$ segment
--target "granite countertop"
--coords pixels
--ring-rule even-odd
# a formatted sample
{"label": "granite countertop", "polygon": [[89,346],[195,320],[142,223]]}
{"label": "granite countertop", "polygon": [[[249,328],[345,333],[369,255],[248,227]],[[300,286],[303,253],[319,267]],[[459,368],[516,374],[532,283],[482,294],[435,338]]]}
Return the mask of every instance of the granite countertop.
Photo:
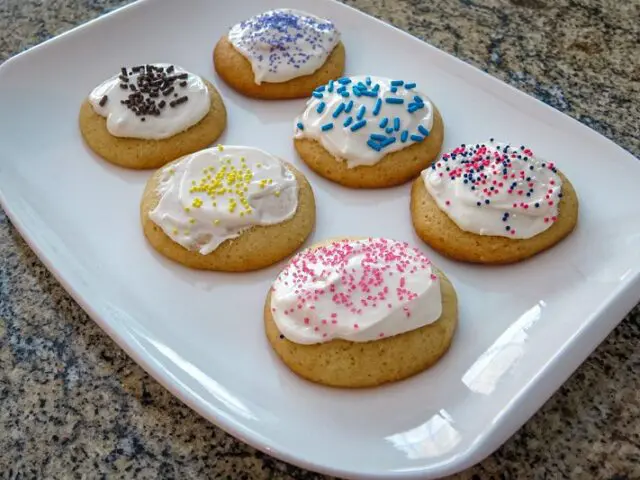
{"label": "granite countertop", "polygon": [[[160,386],[120,350],[72,300],[31,251],[0,210],[0,478],[29,478],[164,477],[193,478],[310,479],[323,477],[289,466],[242,444],[198,416]],[[350,0],[346,2],[378,17],[478,67],[583,122],[640,157],[640,0]],[[546,405],[494,455],[456,478],[607,478],[611,479],[640,478],[640,310],[637,306]],[[0,9],[0,58],[4,60],[16,53],[128,2],[122,0],[1,0]]]}

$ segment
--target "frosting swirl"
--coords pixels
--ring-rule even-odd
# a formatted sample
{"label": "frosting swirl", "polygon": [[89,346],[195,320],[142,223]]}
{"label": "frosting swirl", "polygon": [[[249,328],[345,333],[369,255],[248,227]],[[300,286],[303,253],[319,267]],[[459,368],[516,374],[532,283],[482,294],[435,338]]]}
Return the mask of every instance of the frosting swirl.
{"label": "frosting swirl", "polygon": [[259,85],[263,82],[280,83],[302,76],[312,74],[322,66],[340,40],[340,36],[332,22],[301,11],[290,9],[275,9],[255,16],[232,27],[228,35],[228,39],[235,49],[250,61],[254,75],[255,83]]}
{"label": "frosting swirl", "polygon": [[340,339],[356,342],[366,342],[396,335],[416,329],[438,320],[442,313],[442,303],[439,279],[435,273],[428,258],[416,248],[412,248],[406,243],[380,238],[370,238],[359,240],[341,240],[308,249],[296,255],[277,278],[272,288],[270,307],[274,321],[282,334],[290,341],[301,344],[314,344]]}
{"label": "frosting swirl", "polygon": [[157,191],[160,198],[158,204],[149,214],[149,218],[154,222],[174,241],[189,250],[205,255],[215,250],[225,240],[237,237],[244,231],[252,226],[278,224],[290,218],[296,213],[298,202],[298,185],[294,175],[279,159],[261,150],[249,147],[229,146],[220,146],[189,154],[178,161],[163,168]]}
{"label": "frosting swirl", "polygon": [[307,103],[305,111],[295,122],[295,138],[310,138],[316,140],[335,157],[346,161],[349,168],[364,165],[374,165],[386,155],[423,141],[429,135],[434,119],[433,105],[425,95],[415,90],[415,83],[378,77],[357,76],[342,78],[317,88]]}
{"label": "frosting swirl", "polygon": [[201,78],[177,66],[169,64],[152,64],[129,68],[123,67],[121,73],[110,78],[95,88],[89,95],[89,101],[96,113],[106,119],[107,129],[112,136],[156,140],[168,138],[183,131],[196,124],[210,111],[210,96],[206,85]]}
{"label": "frosting swirl", "polygon": [[481,235],[501,236],[516,239],[530,238],[548,229],[558,218],[559,204],[562,193],[562,181],[554,164],[538,158],[525,146],[513,147],[509,144],[495,143],[492,139],[486,143],[463,145],[442,156],[440,160],[422,172],[424,185],[442,211],[462,230]]}

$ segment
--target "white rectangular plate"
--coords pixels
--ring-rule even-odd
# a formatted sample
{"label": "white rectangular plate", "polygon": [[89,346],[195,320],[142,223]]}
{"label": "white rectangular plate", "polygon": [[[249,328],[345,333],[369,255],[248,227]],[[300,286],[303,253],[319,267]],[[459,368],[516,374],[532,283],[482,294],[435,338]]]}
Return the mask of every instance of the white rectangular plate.
{"label": "white rectangular plate", "polygon": [[[162,384],[199,413],[237,437],[277,457],[307,468],[346,477],[389,478],[436,477],[466,468],[492,452],[539,408],[638,300],[640,285],[640,162],[614,144],[566,116],[410,36],[354,10],[327,0],[250,0],[235,2],[153,0],[141,2],[81,27],[9,60],[0,69],[0,200],[16,227],[69,292],[107,333]],[[138,203],[149,172],[126,171],[99,160],[83,144],[77,125],[78,108],[89,90],[124,64],[171,61],[217,82],[229,110],[229,125],[221,143],[255,145],[296,163],[311,180],[318,199],[318,222],[312,241],[341,235],[387,236],[420,244],[409,223],[409,185],[382,191],[355,191],[335,186],[311,173],[296,157],[292,144],[292,121],[305,101],[262,102],[240,97],[215,78],[211,57],[213,46],[232,24],[260,11],[280,6],[293,6],[335,20],[348,51],[348,72],[414,79],[439,107],[447,125],[445,147],[492,138],[527,144],[540,155],[552,159],[573,182],[582,200],[579,227],[568,239],[550,251],[522,264],[494,269],[451,262],[430,251],[435,263],[449,275],[459,293],[460,329],[449,353],[432,369],[409,380],[387,387],[363,391],[342,391],[315,386],[294,376],[274,356],[262,331],[262,305],[267,290],[282,264],[257,273],[230,275],[192,271],[159,257],[145,242],[138,219]]]}

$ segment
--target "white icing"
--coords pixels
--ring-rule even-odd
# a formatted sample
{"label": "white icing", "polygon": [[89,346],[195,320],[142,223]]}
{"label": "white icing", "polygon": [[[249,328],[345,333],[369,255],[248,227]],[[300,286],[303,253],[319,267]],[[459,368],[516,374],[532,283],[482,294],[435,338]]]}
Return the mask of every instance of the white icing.
{"label": "white icing", "polygon": [[[89,100],[95,112],[105,118],[108,131],[112,136],[157,140],[171,137],[186,130],[200,121],[210,110],[210,98],[208,89],[201,78],[175,65],[174,70],[170,75],[188,74],[188,78],[176,80],[173,84],[174,90],[171,94],[166,96],[162,93],[150,99],[158,103],[164,100],[167,104],[162,108],[158,107],[159,115],[148,114],[144,115],[138,115],[122,102],[128,100],[130,95],[136,92],[128,88],[121,88],[122,84],[134,84],[139,91],[140,74],[146,75],[146,71],[135,73],[128,69],[128,82],[122,82],[120,73],[105,81],[93,90],[89,96]],[[188,101],[171,108],[170,102],[187,95]],[[166,68],[171,64],[151,64],[155,67]],[[106,94],[107,99],[103,106],[99,104]],[[185,87],[179,85],[182,81],[188,82]],[[148,94],[143,94],[144,99],[150,98]]]}
{"label": "white icing", "polygon": [[458,147],[422,172],[424,185],[439,207],[462,230],[481,235],[501,236],[516,239],[530,238],[548,229],[557,219],[562,186],[562,180],[556,172],[554,164],[535,157],[532,151],[522,146],[515,147],[490,141],[482,144],[474,144]]}
{"label": "white icing", "polygon": [[280,83],[302,76],[312,74],[322,66],[340,40],[340,36],[332,22],[301,11],[290,9],[275,9],[255,16],[232,27],[228,35],[229,40],[236,50],[248,59],[252,67],[255,83],[259,85],[263,82]]}
{"label": "white icing", "polygon": [[396,240],[378,239],[342,240],[300,252],[279,275],[272,288],[270,306],[273,318],[280,332],[290,341],[301,344],[314,344],[340,339],[356,342],[366,342],[404,333],[437,321],[442,313],[440,282],[427,257],[417,249]]}
{"label": "white icing", "polygon": [[212,252],[225,240],[238,237],[241,233],[252,226],[278,224],[290,218],[296,213],[298,202],[298,184],[292,172],[277,158],[261,150],[251,147],[219,146],[197,152],[163,168],[157,192],[160,198],[157,206],[148,216],[174,241],[187,249],[205,255]]}
{"label": "white icing", "polygon": [[[308,101],[304,113],[295,121],[295,138],[309,138],[317,140],[323,147],[335,157],[346,161],[349,168],[364,165],[374,165],[389,153],[398,151],[426,138],[425,133],[429,133],[433,125],[433,105],[427,97],[413,87],[407,90],[404,85],[392,86],[392,79],[376,77],[356,76],[341,79],[318,88],[314,94]],[[363,88],[368,92],[378,91],[375,96],[357,95]],[[399,104],[386,103],[388,98],[401,99],[403,103]],[[388,145],[381,146],[382,137],[392,139]],[[366,123],[364,127],[357,129],[358,124],[363,119]],[[364,105],[364,116],[358,115]],[[333,125],[329,130],[322,130],[328,126]],[[388,119],[385,126],[384,118]],[[416,84],[406,82],[411,86]],[[379,110],[375,107],[379,103]]]}

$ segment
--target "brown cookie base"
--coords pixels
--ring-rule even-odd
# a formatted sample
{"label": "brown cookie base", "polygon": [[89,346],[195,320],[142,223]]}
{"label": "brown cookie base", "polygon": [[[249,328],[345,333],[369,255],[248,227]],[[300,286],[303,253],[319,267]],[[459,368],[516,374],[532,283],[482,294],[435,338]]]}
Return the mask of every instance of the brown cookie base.
{"label": "brown cookie base", "polygon": [[151,245],[162,255],[188,267],[196,269],[235,272],[242,272],[256,270],[269,266],[287,257],[300,247],[312,231],[315,224],[315,201],[312,189],[305,176],[288,163],[287,167],[295,175],[299,186],[298,205],[297,211],[292,218],[279,224],[264,226],[255,226],[243,232],[239,237],[227,240],[211,253],[204,255],[187,249],[175,242],[154,222],[149,217],[149,213],[157,206],[159,199],[157,188],[161,174],[161,169],[153,175],[148,182],[143,195],[141,205],[141,219],[144,234]]}
{"label": "brown cookie base", "polygon": [[84,101],[80,109],[79,122],[81,133],[87,145],[98,155],[110,162],[123,167],[133,169],[145,169],[158,168],[173,160],[202,149],[212,144],[221,134],[226,126],[227,113],[222,99],[218,91],[210,82],[203,80],[209,90],[211,101],[211,108],[202,120],[187,130],[166,139],[156,140],[117,137],[110,134],[106,125],[106,119],[95,112],[88,99]]}
{"label": "brown cookie base", "polygon": [[279,83],[263,82],[259,85],[255,83],[253,70],[249,61],[233,47],[227,36],[223,36],[216,44],[213,55],[216,72],[233,89],[246,96],[261,99],[288,99],[309,97],[315,88],[341,76],[344,72],[345,62],[345,49],[341,42],[337,45],[327,59],[323,66],[312,74],[295,78],[285,82]]}
{"label": "brown cookie base", "polygon": [[444,124],[438,109],[434,106],[434,121],[430,134],[423,142],[414,144],[402,150],[390,153],[385,156],[377,163],[371,166],[359,166],[348,169],[346,161],[338,160],[318,142],[312,139],[294,139],[294,145],[299,155],[306,164],[318,174],[334,182],[350,188],[384,188],[403,184],[416,177],[437,158],[442,146],[444,135]]}
{"label": "brown cookie base", "polygon": [[413,182],[411,196],[410,206],[413,225],[418,236],[431,247],[446,256],[459,261],[488,264],[507,264],[524,260],[555,245],[571,233],[577,224],[579,205],[577,194],[569,180],[559,172],[562,182],[562,197],[560,202],[558,220],[547,230],[529,239],[512,239],[504,237],[479,235],[461,230],[439,207],[424,185],[423,179],[419,177]]}

